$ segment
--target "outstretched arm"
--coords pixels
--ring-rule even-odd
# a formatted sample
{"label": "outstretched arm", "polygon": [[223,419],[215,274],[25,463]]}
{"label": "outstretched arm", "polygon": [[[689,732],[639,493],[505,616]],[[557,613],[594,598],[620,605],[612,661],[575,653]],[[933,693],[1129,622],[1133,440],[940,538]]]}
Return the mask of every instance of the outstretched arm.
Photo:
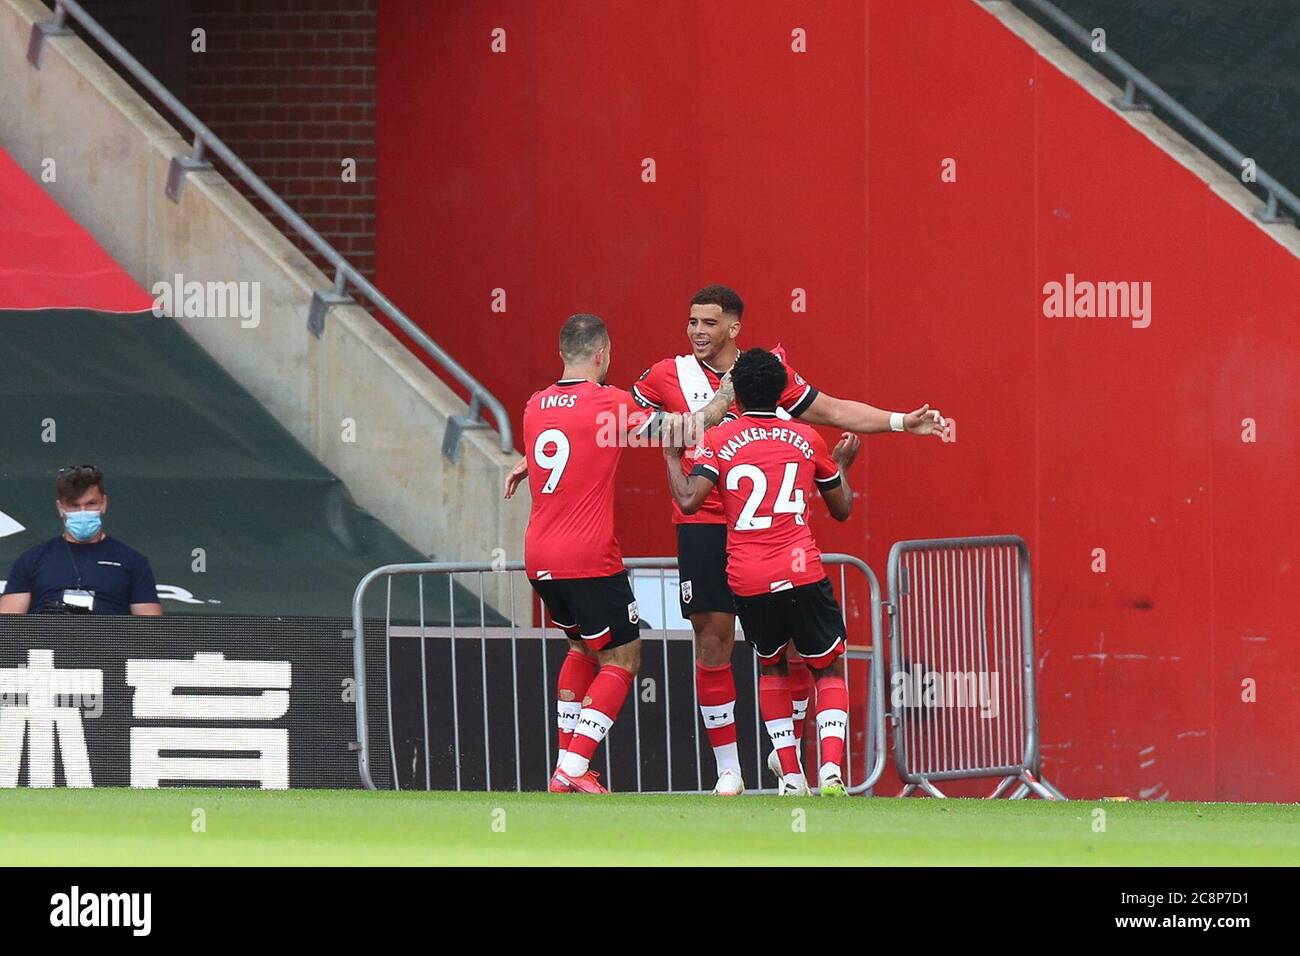
{"label": "outstretched arm", "polygon": [[[698,412],[687,416],[674,416],[663,412],[659,417],[659,429],[664,445],[678,444],[678,453],[687,445],[694,445],[706,430],[720,423],[734,403],[734,389],[728,372],[723,378],[714,398]],[[528,476],[528,458],[522,458],[507,475],[504,482],[504,499],[511,499],[519,484]],[[635,431],[639,431],[652,424],[648,421],[636,425]]]}
{"label": "outstretched arm", "polygon": [[708,404],[696,412],[679,414],[660,412],[656,418],[657,436],[660,444],[666,447],[691,447],[696,445],[706,430],[720,423],[734,403],[734,389],[728,373],[723,378],[718,390]]}
{"label": "outstretched arm", "polygon": [[904,431],[918,435],[935,435],[942,438],[945,424],[941,413],[927,404],[912,412],[906,414],[886,411],[858,401],[839,399],[822,392],[818,394],[809,407],[799,418],[803,421],[817,425],[825,425],[862,434],[868,434],[892,431]]}
{"label": "outstretched arm", "polygon": [[663,452],[666,464],[670,491],[685,515],[694,514],[705,502],[713,488],[713,482],[704,477],[696,475],[687,475],[683,473],[680,460],[682,452],[681,448],[665,446]]}

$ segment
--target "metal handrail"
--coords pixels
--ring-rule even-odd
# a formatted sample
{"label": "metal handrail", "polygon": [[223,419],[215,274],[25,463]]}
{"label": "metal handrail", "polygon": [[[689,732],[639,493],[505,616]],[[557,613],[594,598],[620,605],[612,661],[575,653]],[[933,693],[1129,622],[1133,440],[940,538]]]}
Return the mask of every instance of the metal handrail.
{"label": "metal handrail", "polygon": [[451,418],[442,451],[454,462],[461,431],[489,427],[480,416],[485,407],[495,420],[502,452],[513,452],[512,426],[502,403],[386,297],[283,200],[173,94],[80,6],[75,0],[56,0],[52,21],[35,24],[27,58],[38,68],[43,38],[70,34],[65,21],[69,15],[145,88],[195,135],[190,157],[174,159],[168,194],[175,200],[184,171],[212,168],[203,156],[208,149],[336,269],[332,292],[315,292],[309,326],[319,336],[328,307],[349,301],[345,293],[349,282],[384,313],[470,394],[468,414]]}
{"label": "metal handrail", "polygon": [[[1122,109],[1145,108],[1135,97],[1139,91],[1235,167],[1239,169],[1248,157],[1174,99],[1159,86],[1111,49],[1108,42],[1102,52],[1092,50],[1092,36],[1090,32],[1049,0],[1011,0],[1015,4],[1032,8],[1053,22],[1064,32],[1118,72],[1125,80],[1125,90],[1117,105]],[[1266,206],[1254,213],[1261,221],[1272,223],[1287,222],[1289,218],[1278,215],[1278,204],[1284,205],[1296,215],[1296,223],[1300,226],[1300,198],[1256,164],[1254,181],[1267,192]]]}

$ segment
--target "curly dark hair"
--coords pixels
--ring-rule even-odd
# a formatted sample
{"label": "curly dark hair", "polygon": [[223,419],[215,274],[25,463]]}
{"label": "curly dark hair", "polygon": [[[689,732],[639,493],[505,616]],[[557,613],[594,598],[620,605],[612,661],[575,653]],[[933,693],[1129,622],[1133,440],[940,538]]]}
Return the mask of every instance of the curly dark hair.
{"label": "curly dark hair", "polygon": [[711,284],[704,287],[692,297],[690,305],[716,305],[720,306],[724,314],[733,314],[738,318],[743,316],[744,304],[740,296],[732,289],[726,286],[717,284]]}
{"label": "curly dark hair", "polygon": [[771,411],[775,409],[788,382],[788,376],[785,366],[775,354],[762,348],[754,348],[741,352],[730,373],[738,403],[746,410]]}

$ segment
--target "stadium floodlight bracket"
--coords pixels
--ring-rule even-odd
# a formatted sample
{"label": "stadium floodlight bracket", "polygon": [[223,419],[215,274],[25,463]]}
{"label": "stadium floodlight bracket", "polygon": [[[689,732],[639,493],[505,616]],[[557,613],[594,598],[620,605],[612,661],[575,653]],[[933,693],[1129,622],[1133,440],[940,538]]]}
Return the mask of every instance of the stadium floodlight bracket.
{"label": "stadium floodlight bracket", "polygon": [[326,314],[333,306],[351,303],[354,301],[349,295],[334,291],[325,291],[317,290],[313,294],[308,316],[307,325],[309,331],[319,340],[322,336],[324,331]]}
{"label": "stadium floodlight bracket", "polygon": [[[72,35],[73,31],[62,23],[62,16],[56,16],[55,21],[35,23],[31,31],[27,53],[27,58],[33,67],[40,69],[40,61],[45,39],[47,37]],[[59,14],[62,14],[62,8],[59,8]]]}

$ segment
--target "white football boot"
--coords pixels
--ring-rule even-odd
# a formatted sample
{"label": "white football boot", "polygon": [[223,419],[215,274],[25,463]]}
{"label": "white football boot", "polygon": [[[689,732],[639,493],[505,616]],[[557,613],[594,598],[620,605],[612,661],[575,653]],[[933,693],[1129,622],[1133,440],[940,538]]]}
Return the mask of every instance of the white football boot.
{"label": "white football boot", "polygon": [[808,796],[810,792],[804,774],[800,773],[786,775],[781,778],[778,790],[778,796]]}
{"label": "white football boot", "polygon": [[717,782],[713,791],[713,795],[724,796],[738,796],[743,794],[745,789],[742,776],[739,772],[729,769],[723,769],[719,774]]}
{"label": "white football boot", "polygon": [[832,768],[828,766],[819,771],[819,792],[820,796],[837,797],[847,796],[847,791],[838,768]]}
{"label": "white football boot", "polygon": [[767,761],[767,765],[770,771],[779,783],[784,775],[784,772],[777,752],[774,748],[769,754]]}
{"label": "white football boot", "polygon": [[779,783],[782,778],[784,773],[776,750],[774,749],[768,753],[767,764],[770,771]]}

